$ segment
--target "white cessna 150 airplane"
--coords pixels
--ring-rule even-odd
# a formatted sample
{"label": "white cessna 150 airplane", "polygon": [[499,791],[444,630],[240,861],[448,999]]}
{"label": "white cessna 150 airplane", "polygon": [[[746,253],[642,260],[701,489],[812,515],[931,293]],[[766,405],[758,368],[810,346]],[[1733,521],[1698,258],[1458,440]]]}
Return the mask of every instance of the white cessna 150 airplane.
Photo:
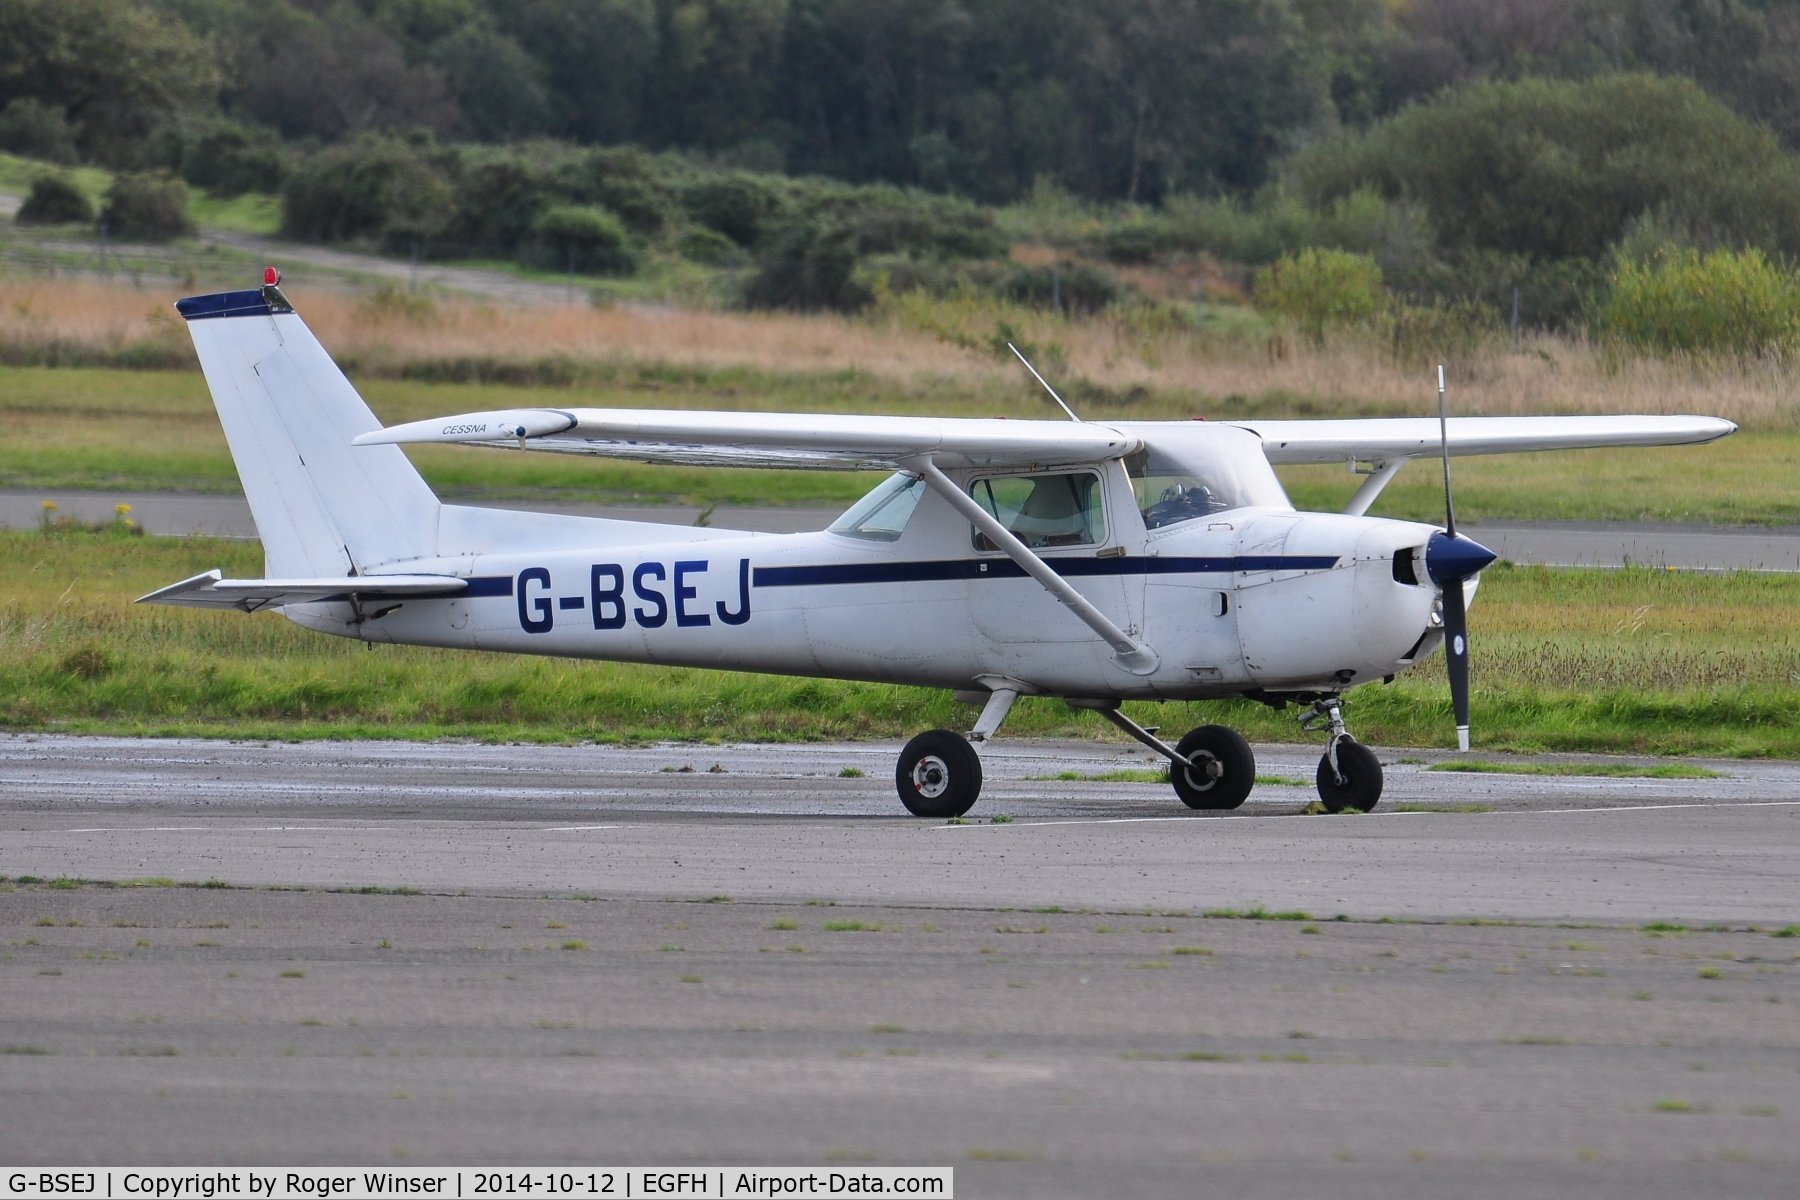
{"label": "white cessna 150 airplane", "polygon": [[[142,597],[147,602],[256,611],[271,607],[311,630],[370,641],[822,676],[945,688],[983,707],[968,736],[941,729],[916,736],[900,754],[895,780],[904,807],[922,817],[960,816],[976,802],[983,778],[977,746],[992,738],[1018,696],[1047,695],[1096,712],[1169,760],[1174,792],[1192,809],[1235,809],[1253,788],[1253,751],[1237,731],[1208,724],[1169,745],[1121,712],[1121,701],[1235,698],[1308,705],[1302,725],[1327,727],[1316,785],[1327,809],[1371,809],[1382,791],[1379,761],[1346,732],[1339,701],[1346,689],[1411,669],[1448,638],[1459,738],[1468,744],[1465,603],[1493,553],[1446,527],[1364,516],[1381,488],[1414,457],[1448,455],[1707,442],[1735,431],[1723,419],[1649,416],[1190,422],[1101,422],[547,408],[471,413],[383,428],[285,298],[271,267],[262,287],[180,300],[265,550],[267,579],[226,580],[215,569]],[[416,443],[464,443],[668,463],[890,470],[893,474],[823,531],[785,536],[441,504],[399,447]],[[1296,512],[1271,465],[1334,461],[1366,465],[1371,473],[1343,513]]]}

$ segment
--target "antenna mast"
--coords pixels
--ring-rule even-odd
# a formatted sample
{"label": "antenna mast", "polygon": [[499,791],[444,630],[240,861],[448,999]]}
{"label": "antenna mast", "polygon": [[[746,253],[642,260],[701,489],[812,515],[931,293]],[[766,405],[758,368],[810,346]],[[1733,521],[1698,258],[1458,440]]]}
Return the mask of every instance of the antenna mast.
{"label": "antenna mast", "polygon": [[1081,423],[1080,419],[1036,369],[1014,343],[1008,341],[1008,347],[1025,367],[1069,417],[1071,421]]}

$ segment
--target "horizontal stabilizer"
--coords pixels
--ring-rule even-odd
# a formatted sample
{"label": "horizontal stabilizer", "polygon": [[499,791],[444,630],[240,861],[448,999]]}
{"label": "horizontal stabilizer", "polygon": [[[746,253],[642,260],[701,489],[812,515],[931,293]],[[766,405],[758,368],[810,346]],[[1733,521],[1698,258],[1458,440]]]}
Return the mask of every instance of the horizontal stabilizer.
{"label": "horizontal stabilizer", "polygon": [[217,568],[142,596],[135,602],[206,608],[231,609],[248,612],[291,604],[336,600],[393,600],[417,597],[455,595],[467,589],[467,580],[444,575],[374,575],[337,578],[229,580]]}
{"label": "horizontal stabilizer", "polygon": [[524,442],[537,449],[668,464],[831,469],[897,469],[910,460],[929,456],[942,467],[1031,467],[1098,462],[1132,453],[1143,445],[1139,437],[1097,423],[969,418],[949,419],[824,414],[608,409],[526,409],[450,416],[365,433],[353,439],[356,446],[450,442],[511,446]]}

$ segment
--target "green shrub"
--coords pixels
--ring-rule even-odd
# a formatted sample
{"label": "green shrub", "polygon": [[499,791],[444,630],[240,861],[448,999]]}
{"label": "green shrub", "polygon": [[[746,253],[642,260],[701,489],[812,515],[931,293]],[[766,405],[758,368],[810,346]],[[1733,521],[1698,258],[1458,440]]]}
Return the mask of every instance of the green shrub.
{"label": "green shrub", "polygon": [[181,176],[187,183],[221,196],[234,196],[249,192],[273,193],[281,190],[288,168],[286,153],[274,131],[262,127],[246,125],[217,115],[189,116],[167,122],[152,134],[144,150],[145,165],[165,168]]}
{"label": "green shrub", "polygon": [[1650,262],[1622,261],[1612,278],[1610,290],[1597,309],[1597,330],[1636,348],[1660,354],[1685,353],[1705,358],[1748,357],[1791,350],[1800,344],[1800,281],[1768,261],[1759,249],[1720,251],[1702,256],[1691,250],[1674,250],[1655,256]]}
{"label": "green shrub", "polygon": [[674,204],[652,158],[643,152],[627,148],[594,148],[575,154],[556,165],[555,181],[562,193],[575,203],[602,207],[616,215],[633,233],[643,236],[653,235],[669,224]]}
{"label": "green shrub", "polygon": [[108,189],[100,216],[110,235],[123,240],[164,241],[193,232],[194,227],[188,215],[188,189],[182,181],[162,172],[119,174]]}
{"label": "green shrub", "polygon": [[834,224],[807,222],[794,225],[772,239],[768,248],[758,258],[756,270],[746,282],[742,301],[749,308],[768,309],[859,311],[873,302],[873,293],[858,277],[859,257],[855,232]]}
{"label": "green shrub", "polygon": [[996,289],[1004,298],[1037,308],[1052,309],[1063,313],[1089,315],[1099,313],[1127,298],[1132,293],[1114,275],[1091,265],[1062,261],[1052,266],[1015,266]]}
{"label": "green shrub", "polygon": [[1285,192],[1271,189],[1261,192],[1253,204],[1226,198],[1199,199],[1186,195],[1171,197],[1164,208],[1171,248],[1208,253],[1226,261],[1248,264],[1264,264],[1320,241],[1318,215],[1297,197]]}
{"label": "green shrub", "polygon": [[705,175],[685,185],[680,192],[681,205],[691,220],[723,235],[742,247],[755,244],[767,227],[786,210],[785,200],[773,177],[759,177],[743,171]]}
{"label": "green shrub", "polygon": [[15,219],[20,224],[52,225],[56,224],[91,223],[95,216],[93,205],[86,195],[69,177],[61,175],[43,175],[34,180],[27,196],[17,212]]}
{"label": "green shrub", "polygon": [[447,240],[467,253],[514,255],[529,235],[534,224],[550,205],[563,201],[563,195],[551,182],[551,166],[536,154],[530,153],[506,153],[464,161],[456,187],[455,213],[445,234]]}
{"label": "green shrub", "polygon": [[743,251],[739,244],[724,234],[710,227],[700,226],[685,231],[678,240],[676,248],[679,254],[690,261],[709,266],[722,266],[730,264],[743,257]]}
{"label": "green shrub", "polygon": [[531,234],[524,244],[521,255],[526,264],[548,269],[594,274],[617,275],[631,274],[636,268],[637,259],[624,224],[616,214],[600,207],[564,205],[547,209],[533,224]]}
{"label": "green shrub", "polygon": [[1493,307],[1469,298],[1412,305],[1396,304],[1387,315],[1390,353],[1397,365],[1417,372],[1423,379],[1435,364],[1472,362],[1485,350],[1504,341],[1505,328]]}
{"label": "green shrub", "polygon": [[1600,259],[1640,215],[1660,209],[1719,244],[1754,244],[1774,253],[1800,254],[1800,164],[1767,129],[1750,123],[1709,97],[1692,81],[1637,73],[1569,82],[1530,78],[1470,85],[1404,109],[1362,133],[1309,146],[1290,159],[1283,173],[1289,187],[1317,211],[1362,189],[1422,206],[1445,252],[1484,248],[1536,260]]}
{"label": "green shrub", "polygon": [[1135,265],[1148,264],[1171,249],[1172,240],[1167,222],[1159,217],[1154,218],[1141,214],[1134,214],[1126,220],[1109,226],[1101,234],[1099,247],[1104,256],[1113,263]]}
{"label": "green shrub", "polygon": [[381,134],[366,134],[353,141],[330,147],[309,158],[289,177],[283,189],[283,231],[290,236],[325,241],[375,237],[398,249],[434,237],[445,229],[453,210],[454,194],[450,182],[428,152],[433,147]]}
{"label": "green shrub", "polygon": [[0,149],[22,156],[63,164],[72,164],[78,159],[75,134],[61,108],[31,97],[22,97],[9,102],[0,112]]}
{"label": "green shrub", "polygon": [[888,187],[856,188],[846,207],[849,227],[861,253],[900,253],[958,259],[995,258],[1008,248],[994,227],[991,211],[959,198]]}
{"label": "green shrub", "polygon": [[1257,307],[1287,317],[1316,345],[1324,344],[1326,330],[1363,324],[1373,319],[1382,306],[1381,270],[1370,256],[1329,249],[1308,248],[1282,258],[1257,273],[1254,290]]}

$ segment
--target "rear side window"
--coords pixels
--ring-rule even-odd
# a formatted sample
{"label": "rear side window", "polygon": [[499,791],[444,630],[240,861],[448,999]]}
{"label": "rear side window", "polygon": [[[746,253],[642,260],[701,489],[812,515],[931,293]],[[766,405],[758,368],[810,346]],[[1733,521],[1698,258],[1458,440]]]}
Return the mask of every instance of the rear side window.
{"label": "rear side window", "polygon": [[[1106,540],[1106,526],[1099,476],[1089,471],[1052,474],[998,477],[976,481],[970,492],[974,499],[1029,548],[1036,549],[1097,545]],[[990,552],[999,549],[977,529],[971,533],[975,549]]]}

